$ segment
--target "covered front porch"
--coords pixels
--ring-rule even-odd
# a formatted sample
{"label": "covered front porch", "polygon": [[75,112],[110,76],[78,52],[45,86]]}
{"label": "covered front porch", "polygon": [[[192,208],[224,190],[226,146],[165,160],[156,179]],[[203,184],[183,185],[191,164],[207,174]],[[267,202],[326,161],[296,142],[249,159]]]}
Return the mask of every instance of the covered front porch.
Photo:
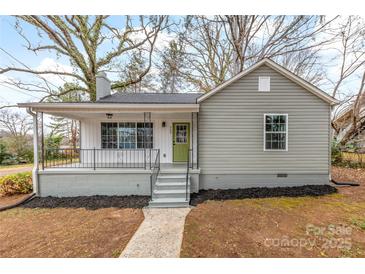
{"label": "covered front porch", "polygon": [[[34,132],[37,132],[34,143],[39,166],[41,170],[53,168],[84,168],[88,169],[109,168],[126,168],[151,169],[158,155],[160,162],[166,164],[178,164],[190,162],[192,168],[199,168],[198,155],[198,135],[199,105],[195,104],[124,104],[102,103],[26,103],[21,105],[34,115]],[[44,115],[50,115],[74,120],[79,122],[79,145],[54,149],[45,145]]]}
{"label": "covered front porch", "polygon": [[[39,182],[38,191],[41,196],[49,195],[54,196],[113,195],[150,195],[153,199],[153,194],[160,178],[164,177],[184,183],[184,196],[188,200],[188,193],[199,190],[198,132],[199,106],[195,104],[141,104],[85,103],[34,103],[28,106],[28,111],[34,115],[34,131],[40,133],[35,135],[34,147],[35,151],[35,173]],[[46,147],[44,133],[44,118],[46,114],[75,120],[79,122],[80,130],[79,143],[78,147],[52,148]],[[162,193],[167,190],[161,189]]]}
{"label": "covered front porch", "polygon": [[122,169],[152,169],[155,163],[168,164],[163,167],[180,167],[188,163],[191,169],[198,169],[198,159],[197,124],[198,112],[186,113],[178,113],[174,112],[168,113],[152,112],[134,113],[123,113],[109,112],[107,113],[84,113],[77,116],[70,115],[66,118],[78,119],[80,126],[80,140],[79,147],[57,149],[47,148],[44,143],[44,137],[41,137],[40,169],[62,168],[109,169],[115,168]]}

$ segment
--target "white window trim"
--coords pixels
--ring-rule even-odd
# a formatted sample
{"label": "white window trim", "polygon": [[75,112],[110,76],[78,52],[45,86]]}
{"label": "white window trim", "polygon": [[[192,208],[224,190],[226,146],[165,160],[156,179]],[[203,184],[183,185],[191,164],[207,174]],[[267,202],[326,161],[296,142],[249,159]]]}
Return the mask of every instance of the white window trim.
{"label": "white window trim", "polygon": [[[286,113],[265,113],[263,117],[263,130],[264,136],[263,141],[264,139],[263,146],[263,151],[288,151],[288,114]],[[266,116],[271,116],[273,115],[277,115],[286,116],[286,130],[285,132],[286,136],[285,149],[266,149]],[[283,132],[277,132],[280,133],[285,133]]]}
{"label": "white window trim", "polygon": [[[258,81],[258,91],[261,92],[270,92],[271,90],[271,80],[270,76],[259,76]],[[260,86],[261,81],[265,81],[266,79],[268,82],[268,89],[266,90],[264,89],[260,89]],[[261,87],[262,88],[262,85]]]}

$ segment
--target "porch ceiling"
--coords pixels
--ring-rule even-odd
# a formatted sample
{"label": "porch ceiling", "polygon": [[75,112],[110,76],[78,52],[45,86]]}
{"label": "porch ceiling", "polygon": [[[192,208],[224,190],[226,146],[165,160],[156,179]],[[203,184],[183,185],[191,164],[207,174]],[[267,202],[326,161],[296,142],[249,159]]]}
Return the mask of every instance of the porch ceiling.
{"label": "porch ceiling", "polygon": [[184,113],[199,112],[199,104],[122,104],[114,103],[116,104],[108,103],[22,103],[17,105],[22,108],[30,108],[34,111],[61,117],[76,119],[105,117],[105,113],[111,113],[115,114],[124,113],[141,113],[145,112],[158,113]]}

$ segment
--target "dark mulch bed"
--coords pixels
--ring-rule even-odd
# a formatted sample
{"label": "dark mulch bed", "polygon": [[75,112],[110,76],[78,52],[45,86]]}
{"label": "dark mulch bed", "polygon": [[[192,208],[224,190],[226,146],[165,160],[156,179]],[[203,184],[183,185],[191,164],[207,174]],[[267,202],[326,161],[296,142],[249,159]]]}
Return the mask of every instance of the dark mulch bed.
{"label": "dark mulch bed", "polygon": [[191,205],[195,206],[207,200],[225,200],[236,199],[259,198],[279,197],[282,196],[289,197],[312,196],[320,196],[328,194],[337,193],[337,189],[329,185],[305,185],[307,186],[287,187],[279,187],[269,188],[265,187],[255,188],[235,189],[221,190],[200,190],[200,192],[191,194]]}
{"label": "dark mulch bed", "polygon": [[60,198],[56,197],[37,197],[22,205],[21,207],[28,208],[85,208],[94,210],[102,208],[142,208],[148,205],[150,198],[149,196],[137,196],[133,195],[129,196],[110,196],[97,195],[93,196],[89,196],[67,197]]}

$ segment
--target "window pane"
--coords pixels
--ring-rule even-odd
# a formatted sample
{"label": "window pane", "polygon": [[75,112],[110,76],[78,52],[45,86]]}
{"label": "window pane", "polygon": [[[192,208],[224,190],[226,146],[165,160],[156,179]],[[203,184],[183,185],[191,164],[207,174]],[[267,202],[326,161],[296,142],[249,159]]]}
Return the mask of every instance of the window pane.
{"label": "window pane", "polygon": [[266,123],[266,131],[272,131],[272,124],[268,123]]}
{"label": "window pane", "polygon": [[279,149],[285,149],[285,142],[280,141],[279,144]]}
{"label": "window pane", "polygon": [[266,133],[266,142],[268,141],[272,141],[271,140],[272,133]]}
{"label": "window pane", "polygon": [[272,131],[279,131],[279,125],[276,123],[275,122],[272,126]]}
{"label": "window pane", "polygon": [[272,142],[272,149],[279,149],[279,143],[277,142]]}
{"label": "window pane", "polygon": [[280,116],[276,115],[274,115],[273,118],[273,123],[277,123],[275,124],[280,123]]}
{"label": "window pane", "polygon": [[272,123],[272,117],[270,115],[266,115],[266,119],[265,120],[266,124],[271,123]]}
{"label": "window pane", "polygon": [[270,141],[266,141],[266,149],[271,149],[272,147],[271,146],[271,142]]}

